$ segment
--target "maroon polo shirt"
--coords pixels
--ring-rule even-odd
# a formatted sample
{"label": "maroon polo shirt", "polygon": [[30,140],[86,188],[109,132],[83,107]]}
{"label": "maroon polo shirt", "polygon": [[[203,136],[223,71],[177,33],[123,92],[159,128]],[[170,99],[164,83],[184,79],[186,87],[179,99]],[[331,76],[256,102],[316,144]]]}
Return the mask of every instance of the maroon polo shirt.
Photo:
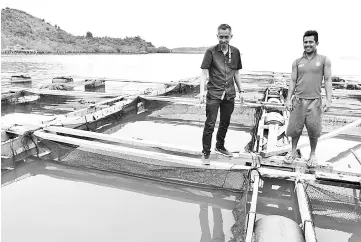
{"label": "maroon polo shirt", "polygon": [[206,51],[201,67],[201,69],[209,69],[209,81],[207,85],[207,90],[209,94],[216,98],[221,99],[223,92],[225,92],[225,96],[228,100],[236,97],[236,93],[234,83],[234,77],[236,71],[242,68],[241,56],[239,50],[235,47],[229,45],[229,48],[226,54],[224,55],[221,49],[221,45],[219,43],[218,45],[211,47]]}

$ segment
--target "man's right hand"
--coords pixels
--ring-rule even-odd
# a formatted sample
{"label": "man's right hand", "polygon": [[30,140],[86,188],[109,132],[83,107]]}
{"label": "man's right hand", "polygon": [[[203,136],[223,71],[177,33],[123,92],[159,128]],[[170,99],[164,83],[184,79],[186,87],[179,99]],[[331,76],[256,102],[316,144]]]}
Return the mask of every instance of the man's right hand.
{"label": "man's right hand", "polygon": [[293,107],[292,103],[290,99],[286,99],[285,105],[287,110],[291,112],[293,108]]}
{"label": "man's right hand", "polygon": [[200,93],[199,98],[201,104],[205,103],[206,96],[206,92],[202,92],[204,93]]}

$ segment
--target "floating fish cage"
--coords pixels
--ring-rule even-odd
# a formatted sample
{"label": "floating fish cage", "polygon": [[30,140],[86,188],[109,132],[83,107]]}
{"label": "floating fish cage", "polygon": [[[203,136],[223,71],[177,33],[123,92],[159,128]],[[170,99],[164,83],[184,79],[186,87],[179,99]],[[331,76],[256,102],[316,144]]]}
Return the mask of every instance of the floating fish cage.
{"label": "floating fish cage", "polygon": [[[237,193],[236,204],[232,209],[235,222],[232,226],[233,241],[266,241],[272,237],[277,241],[317,241],[317,228],[330,229],[330,224],[345,232],[348,228],[348,224],[359,224],[361,220],[361,201],[360,190],[361,174],[352,169],[338,170],[331,165],[319,165],[314,168],[308,168],[302,160],[291,164],[283,163],[284,155],[290,148],[290,140],[284,135],[289,115],[284,105],[284,99],[287,92],[286,86],[269,83],[275,76],[259,73],[255,76],[248,72],[247,77],[251,80],[263,75],[264,87],[255,90],[252,86],[246,91],[244,103],[236,101],[227,137],[233,157],[226,157],[212,152],[210,166],[203,165],[201,159],[201,136],[205,118],[205,105],[200,103],[197,98],[199,91],[199,78],[170,83],[159,89],[148,90],[142,95],[118,97],[98,102],[80,110],[57,116],[53,120],[34,127],[10,127],[2,133],[2,169],[18,166],[25,159],[36,159],[82,169],[100,170],[124,175],[165,184],[172,184],[189,189],[201,189],[209,191],[223,190]],[[360,127],[361,119],[354,116],[352,121],[320,137],[321,141],[334,137],[348,129]]]}

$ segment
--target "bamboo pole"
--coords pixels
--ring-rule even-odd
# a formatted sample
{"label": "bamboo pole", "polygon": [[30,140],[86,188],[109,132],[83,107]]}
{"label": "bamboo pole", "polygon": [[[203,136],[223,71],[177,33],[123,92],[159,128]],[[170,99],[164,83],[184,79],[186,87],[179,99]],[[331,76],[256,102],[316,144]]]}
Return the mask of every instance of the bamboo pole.
{"label": "bamboo pole", "polygon": [[304,233],[305,241],[308,242],[317,242],[316,236],[312,219],[308,202],[306,193],[303,184],[300,182],[296,182],[297,192],[297,197],[299,206],[299,210],[301,217],[302,222],[302,226]]}
{"label": "bamboo pole", "polygon": [[[353,128],[361,124],[361,118],[353,122],[342,127],[332,131],[328,133],[321,136],[318,140],[318,142],[323,141],[336,136],[345,131],[351,128]],[[261,155],[264,157],[268,157],[281,154],[289,151],[292,149],[292,145],[288,145],[284,147],[284,148],[276,150],[265,152],[261,152]],[[309,142],[307,141],[302,141],[304,142],[300,142],[297,147],[298,149],[303,148],[309,146]]]}
{"label": "bamboo pole", "polygon": [[256,216],[257,201],[258,195],[259,186],[260,178],[258,173],[254,174],[254,181],[252,195],[251,206],[249,212],[247,227],[246,238],[246,242],[252,242],[252,240],[254,228]]}

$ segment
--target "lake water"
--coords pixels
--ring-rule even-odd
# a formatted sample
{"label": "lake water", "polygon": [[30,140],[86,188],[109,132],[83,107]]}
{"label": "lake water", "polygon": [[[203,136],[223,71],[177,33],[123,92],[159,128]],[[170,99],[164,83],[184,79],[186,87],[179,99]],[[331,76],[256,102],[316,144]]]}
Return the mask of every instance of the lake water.
{"label": "lake water", "polygon": [[[9,86],[9,79],[11,75],[28,74],[34,79],[39,79],[33,83],[33,87],[51,83],[51,79],[56,76],[72,76],[79,79],[101,77],[116,79],[120,79],[139,80],[153,82],[168,82],[190,77],[197,76],[200,74],[200,66],[203,58],[203,54],[147,54],[143,55],[53,55],[1,56],[1,87]],[[293,60],[298,57],[289,56],[280,58],[270,55],[261,55],[242,55],[242,61],[244,70],[290,72]],[[353,58],[344,58],[330,57],[332,61],[333,75],[361,75],[360,67],[361,65],[361,59],[357,57]]]}
{"label": "lake water", "polygon": [[230,228],[234,223],[232,210],[235,206],[237,194],[228,192],[200,190],[182,186],[170,185],[98,171],[93,171],[69,167],[49,162],[33,162],[19,167],[13,171],[2,175],[2,182],[5,186],[1,188],[2,196],[1,200],[2,218],[2,241],[79,241],[173,241],[211,241],[211,237],[224,239],[218,241],[228,241],[232,235]]}
{"label": "lake water", "polygon": [[[163,184],[102,172],[81,170],[49,162],[37,162],[24,165],[2,176],[2,196],[1,200],[2,218],[2,241],[140,241],[211,241],[224,233],[224,239],[218,241],[228,241],[232,236],[230,229],[234,222],[232,211],[235,205],[235,194],[227,192],[206,191],[194,189],[189,196],[184,193],[188,188]],[[9,79],[12,74],[29,74],[34,80],[32,88],[51,83],[51,79],[56,76],[74,76],[76,81],[88,78],[103,77],[115,80],[106,86],[106,92],[117,93],[139,91],[155,84],[129,84],[121,86],[116,80],[121,79],[163,83],[199,75],[203,54],[151,54],[147,55],[81,55],[7,56],[1,58],[1,86],[3,91],[10,87]],[[176,132],[164,132],[156,134],[160,127],[159,123],[142,121],[137,123],[130,123],[113,135],[124,137],[134,137],[134,130],[138,130],[139,138],[147,140],[152,139],[163,143],[172,139],[178,144],[186,144],[200,150],[200,142],[195,138],[190,142],[180,139],[174,139],[175,135],[187,132],[199,137],[202,124],[192,128],[173,124],[162,124],[162,128]],[[276,61],[273,56],[244,56],[243,61],[245,70],[289,71],[293,58],[285,58]],[[270,214],[294,216],[294,199],[290,197],[286,207],[284,199],[277,204],[277,199],[271,199],[260,200],[258,206],[258,218]],[[343,230],[330,226],[322,227],[315,229],[320,241],[346,241],[350,238],[360,239],[356,225]],[[334,59],[333,64],[335,73],[346,75],[358,75],[359,59]],[[240,135],[248,137],[239,143],[230,145],[231,150],[237,150],[245,145],[249,135],[243,130],[230,130],[228,137],[236,140]],[[3,119],[32,120],[24,116],[7,116]],[[43,118],[44,112],[39,110],[33,121]],[[149,127],[148,132],[140,132],[141,126]],[[7,109],[7,114],[20,112],[17,108],[12,111]],[[226,197],[227,207],[221,207]],[[26,110],[27,114],[34,114],[32,110]],[[220,227],[219,216],[223,221]],[[214,200],[209,203],[209,196]]]}

